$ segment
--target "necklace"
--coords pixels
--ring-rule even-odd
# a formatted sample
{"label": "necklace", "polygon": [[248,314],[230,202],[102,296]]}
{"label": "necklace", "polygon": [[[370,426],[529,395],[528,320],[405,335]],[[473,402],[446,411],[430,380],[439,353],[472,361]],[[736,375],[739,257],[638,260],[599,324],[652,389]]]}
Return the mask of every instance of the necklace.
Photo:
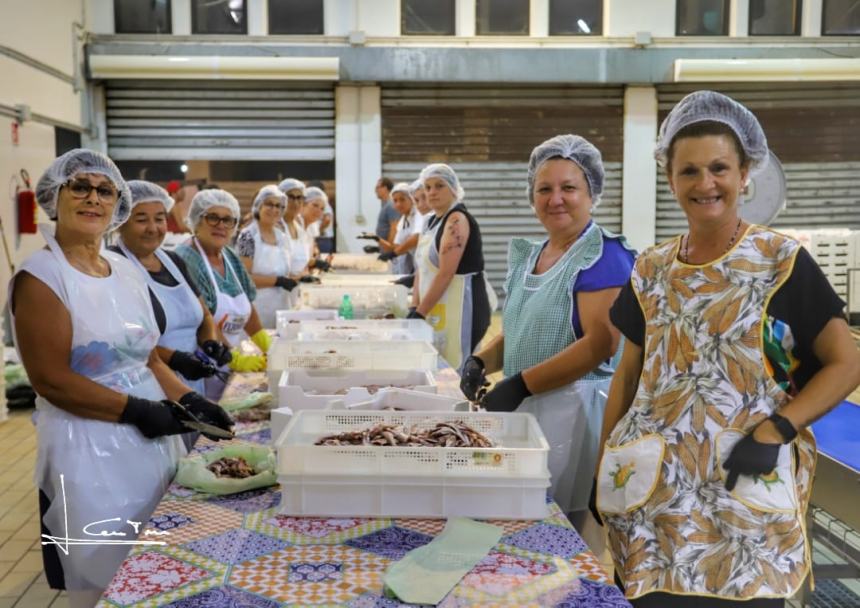
{"label": "necklace", "polygon": [[[723,254],[727,253],[731,248],[734,244],[739,232],[742,223],[742,219],[740,217],[737,224],[731,239],[723,252]],[[689,244],[689,232],[685,239],[683,249],[683,262],[689,264],[688,248]]]}

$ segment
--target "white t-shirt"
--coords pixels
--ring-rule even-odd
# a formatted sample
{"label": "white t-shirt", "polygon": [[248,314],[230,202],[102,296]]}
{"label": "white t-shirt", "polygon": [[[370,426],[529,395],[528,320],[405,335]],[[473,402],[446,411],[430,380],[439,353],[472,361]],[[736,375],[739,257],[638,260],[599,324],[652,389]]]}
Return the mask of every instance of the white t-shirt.
{"label": "white t-shirt", "polygon": [[396,233],[394,239],[394,244],[399,245],[406,241],[409,237],[415,234],[421,234],[425,225],[425,218],[418,211],[414,204],[408,216],[403,216],[398,220]]}

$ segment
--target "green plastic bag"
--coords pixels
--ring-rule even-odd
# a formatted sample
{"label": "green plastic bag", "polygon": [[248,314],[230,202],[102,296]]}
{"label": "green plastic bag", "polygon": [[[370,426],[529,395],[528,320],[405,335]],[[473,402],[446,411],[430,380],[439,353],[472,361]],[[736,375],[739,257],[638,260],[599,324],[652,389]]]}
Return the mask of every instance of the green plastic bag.
{"label": "green plastic bag", "polygon": [[[275,485],[277,481],[275,455],[270,447],[247,445],[233,445],[180,459],[177,473],[174,481],[183,486],[197,491],[219,495],[227,495]],[[206,468],[210,463],[225,457],[243,457],[256,472],[253,476],[241,479],[217,476]]]}
{"label": "green plastic bag", "polygon": [[269,405],[274,401],[274,397],[272,393],[268,392],[252,392],[241,397],[228,398],[220,400],[219,405],[227,411],[235,411],[263,405]]}
{"label": "green plastic bag", "polygon": [[15,388],[19,386],[30,385],[29,379],[23,365],[19,364],[7,363],[4,368],[5,387],[7,390]]}

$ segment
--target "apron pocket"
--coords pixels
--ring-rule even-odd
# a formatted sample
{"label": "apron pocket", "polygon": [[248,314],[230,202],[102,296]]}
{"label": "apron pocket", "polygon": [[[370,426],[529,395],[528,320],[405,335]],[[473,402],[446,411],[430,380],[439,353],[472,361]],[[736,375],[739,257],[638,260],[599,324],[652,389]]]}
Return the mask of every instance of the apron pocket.
{"label": "apron pocket", "polygon": [[622,514],[638,508],[646,502],[656,488],[665,449],[665,442],[662,436],[655,434],[648,434],[628,443],[615,447],[606,447],[599,468],[597,483],[597,507],[600,512],[610,514]]}
{"label": "apron pocket", "polygon": [[[740,474],[734,489],[730,493],[732,497],[747,506],[760,511],[771,512],[792,513],[798,510],[792,462],[792,444],[781,445],[776,466],[770,474],[758,476]],[[735,429],[727,429],[720,432],[716,438],[718,470],[724,483],[728,472],[723,468],[723,463],[728,457],[737,442],[745,436],[745,432]]]}

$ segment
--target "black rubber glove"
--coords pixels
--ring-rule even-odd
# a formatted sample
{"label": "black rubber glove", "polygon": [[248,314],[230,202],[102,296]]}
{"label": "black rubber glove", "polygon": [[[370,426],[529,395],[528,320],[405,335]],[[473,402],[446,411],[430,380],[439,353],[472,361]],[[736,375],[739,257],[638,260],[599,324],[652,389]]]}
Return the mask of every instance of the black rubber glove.
{"label": "black rubber glove", "polygon": [[602,528],[604,524],[597,508],[596,499],[597,480],[595,477],[592,484],[588,501],[588,506],[589,510],[596,521]]}
{"label": "black rubber glove", "polygon": [[192,354],[176,349],[167,364],[172,370],[176,371],[189,380],[197,380],[213,376],[216,372],[217,368],[209,363],[202,361]]}
{"label": "black rubber glove", "polygon": [[309,284],[318,284],[322,281],[317,277],[310,275],[305,275],[299,278],[299,282]]}
{"label": "black rubber glove", "polygon": [[380,253],[377,258],[380,261],[389,261],[393,259],[398,256],[392,251],[387,251]]}
{"label": "black rubber glove", "polygon": [[216,363],[219,367],[228,364],[232,359],[231,348],[227,345],[215,340],[206,340],[201,345],[202,351]]}
{"label": "black rubber glove", "polygon": [[288,291],[292,291],[298,284],[295,280],[286,276],[278,276],[275,282],[275,286],[284,289]]}
{"label": "black rubber glove", "polygon": [[119,422],[123,424],[131,424],[137,427],[144,436],[150,439],[166,436],[185,433],[189,430],[183,425],[174,407],[159,401],[153,401],[128,395],[127,404],[120,417]]}
{"label": "black rubber glove", "polygon": [[325,260],[321,258],[317,258],[314,260],[313,267],[322,272],[328,272],[331,268],[331,264]]}
{"label": "black rubber glove", "polygon": [[410,289],[413,287],[414,283],[415,275],[407,275],[396,280],[392,281],[393,284],[405,286]]}
{"label": "black rubber glove", "polygon": [[532,394],[526,386],[521,373],[504,379],[495,385],[493,389],[487,393],[481,401],[481,405],[488,411],[496,411],[511,412],[517,409],[524,399]]}
{"label": "black rubber glove", "polygon": [[420,319],[424,320],[426,318],[421,314],[416,311],[418,310],[413,307],[411,307],[408,313],[406,318],[409,319]]}
{"label": "black rubber glove", "polygon": [[481,389],[489,384],[486,380],[484,371],[485,369],[485,364],[479,357],[473,356],[469,356],[463,365],[460,384],[460,389],[469,401],[478,401],[478,394]]}
{"label": "black rubber glove", "polygon": [[184,406],[192,414],[201,421],[218,427],[224,430],[229,431],[234,423],[225,410],[215,403],[208,400],[197,392],[192,391],[184,395],[179,399],[179,403]]}
{"label": "black rubber glove", "polygon": [[725,487],[730,491],[734,489],[738,478],[741,474],[753,476],[766,474],[772,472],[776,465],[781,444],[760,443],[753,438],[752,431],[735,445],[728,457],[723,463],[723,467],[727,472]]}
{"label": "black rubber glove", "polygon": [[363,247],[363,251],[366,253],[371,254],[377,253],[377,255],[380,251],[380,249],[378,246],[368,245]]}
{"label": "black rubber glove", "polygon": [[362,233],[357,236],[358,239],[372,240],[378,242],[379,242],[380,238],[380,237],[374,234],[366,233]]}

